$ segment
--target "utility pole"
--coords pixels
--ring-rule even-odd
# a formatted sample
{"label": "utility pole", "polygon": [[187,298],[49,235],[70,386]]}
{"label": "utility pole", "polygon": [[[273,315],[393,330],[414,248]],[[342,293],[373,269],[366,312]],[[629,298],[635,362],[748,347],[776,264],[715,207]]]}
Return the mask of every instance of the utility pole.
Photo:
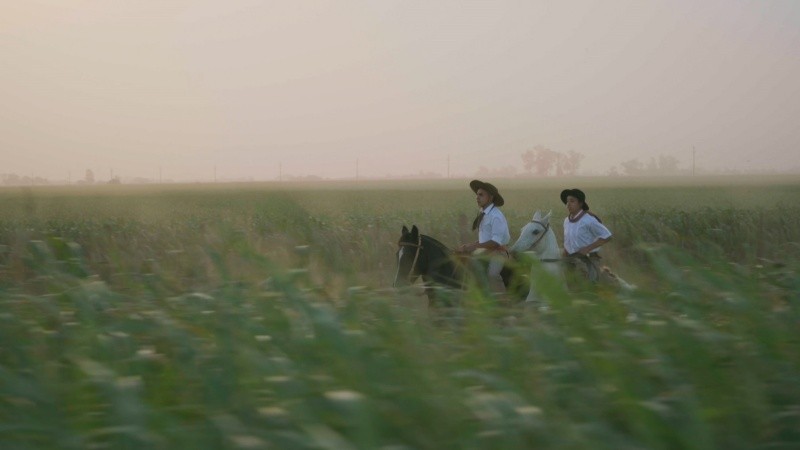
{"label": "utility pole", "polygon": [[693,146],[692,159],[692,175],[694,178],[695,174],[695,169],[696,153],[695,146]]}
{"label": "utility pole", "polygon": [[282,162],[279,162],[279,182],[282,182]]}
{"label": "utility pole", "polygon": [[217,181],[217,168],[216,163],[213,168],[213,180],[215,184]]}

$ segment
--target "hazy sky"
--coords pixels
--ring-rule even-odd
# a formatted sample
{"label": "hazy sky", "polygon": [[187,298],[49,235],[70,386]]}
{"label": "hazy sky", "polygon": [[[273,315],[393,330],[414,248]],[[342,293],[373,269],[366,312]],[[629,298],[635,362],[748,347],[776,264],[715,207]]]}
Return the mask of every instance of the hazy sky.
{"label": "hazy sky", "polygon": [[449,154],[451,174],[473,174],[481,165],[493,168],[520,164],[519,154],[536,145],[586,154],[580,171],[601,173],[624,160],[673,154],[688,168],[695,145],[698,166],[711,169],[800,169],[800,1],[794,0],[415,1],[73,0],[5,0],[0,8],[0,171],[58,179],[81,178],[87,167],[106,180],[110,170],[123,177],[156,177],[161,166],[164,177],[181,180],[211,178],[215,164],[219,177],[277,178],[280,162],[284,175],[354,176],[357,159],[362,177],[446,171]]}

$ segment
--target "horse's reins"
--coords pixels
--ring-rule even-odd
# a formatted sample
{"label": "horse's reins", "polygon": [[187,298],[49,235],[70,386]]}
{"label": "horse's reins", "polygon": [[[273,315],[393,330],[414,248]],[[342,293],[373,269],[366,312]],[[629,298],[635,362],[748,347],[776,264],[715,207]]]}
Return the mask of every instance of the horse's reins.
{"label": "horse's reins", "polygon": [[410,279],[413,274],[419,257],[420,251],[423,248],[421,243],[422,239],[421,233],[418,237],[418,244],[408,243],[400,242],[398,246],[412,247],[416,247],[416,252],[410,269],[408,275]]}

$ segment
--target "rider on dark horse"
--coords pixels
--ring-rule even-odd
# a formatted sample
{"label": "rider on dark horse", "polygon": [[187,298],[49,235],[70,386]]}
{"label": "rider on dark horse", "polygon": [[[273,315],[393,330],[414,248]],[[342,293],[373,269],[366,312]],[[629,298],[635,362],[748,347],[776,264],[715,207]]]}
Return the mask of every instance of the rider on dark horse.
{"label": "rider on dark horse", "polygon": [[458,251],[462,253],[482,254],[488,256],[488,267],[486,271],[490,289],[494,292],[505,292],[505,287],[500,274],[507,257],[505,246],[510,240],[510,234],[507,221],[499,207],[504,206],[504,200],[494,185],[478,180],[470,181],[470,187],[476,195],[476,200],[480,211],[473,223],[472,229],[478,231],[478,239],[474,242],[460,245]]}

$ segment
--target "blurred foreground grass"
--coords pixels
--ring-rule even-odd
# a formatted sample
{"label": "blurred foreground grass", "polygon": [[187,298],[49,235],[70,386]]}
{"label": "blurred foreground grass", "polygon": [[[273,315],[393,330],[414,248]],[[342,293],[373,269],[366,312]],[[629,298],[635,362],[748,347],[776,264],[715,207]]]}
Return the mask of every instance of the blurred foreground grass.
{"label": "blurred foreground grass", "polygon": [[[392,448],[797,448],[800,444],[800,209],[789,202],[800,190],[798,184],[635,186],[595,185],[587,199],[616,235],[606,254],[615,270],[642,288],[626,295],[603,289],[566,293],[556,284],[544,289],[549,308],[502,307],[477,292],[467,292],[459,309],[427,311],[418,292],[388,290],[393,275],[395,243],[402,224],[413,224],[453,246],[468,235],[462,220],[475,210],[471,193],[459,183],[444,182],[412,188],[389,185],[304,187],[238,186],[0,191],[0,449],[72,448]],[[527,186],[516,180],[503,189],[513,238],[534,209],[553,209],[558,224],[564,218],[556,184]]]}

